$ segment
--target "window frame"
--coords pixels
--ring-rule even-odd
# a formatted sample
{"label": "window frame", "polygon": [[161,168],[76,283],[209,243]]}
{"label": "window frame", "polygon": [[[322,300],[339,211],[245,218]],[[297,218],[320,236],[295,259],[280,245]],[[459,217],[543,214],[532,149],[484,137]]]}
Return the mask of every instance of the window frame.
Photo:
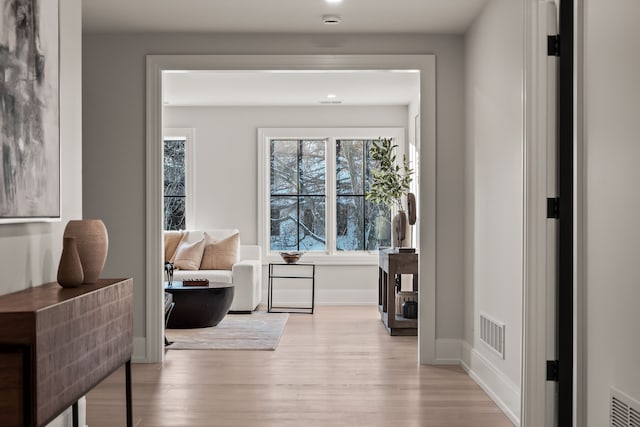
{"label": "window frame", "polygon": [[[271,180],[272,176],[269,176],[270,182],[270,189],[268,197],[269,209],[269,218],[273,215],[271,202],[275,199],[295,199],[296,213],[297,217],[296,230],[296,236],[298,241],[297,248],[287,250],[300,250],[300,233],[301,229],[300,225],[302,209],[301,211],[301,205],[306,198],[314,199],[320,198],[324,200],[324,211],[323,220],[325,221],[324,232],[326,234],[327,229],[326,224],[327,189],[326,176],[327,167],[326,163],[328,142],[325,138],[321,139],[293,138],[279,139],[269,138],[269,158],[270,160],[273,147],[272,142],[281,142],[294,143],[296,147],[296,185],[295,192],[287,191],[274,193]],[[300,164],[303,154],[303,148],[304,142],[311,142],[320,144],[324,152],[324,156],[318,157],[324,159],[324,168],[323,185],[319,186],[316,193],[312,192],[304,191],[301,185],[302,181],[302,176],[306,176],[303,172]],[[269,220],[269,246],[271,246],[272,228],[273,223]],[[307,249],[306,252],[318,252],[315,250],[311,250]],[[269,163],[269,171],[272,171],[272,165]],[[325,234],[325,239],[324,246],[328,244]]]}
{"label": "window frame", "polygon": [[[163,128],[161,145],[162,161],[162,183],[164,182],[164,140],[173,138],[180,139],[185,138],[185,225],[186,229],[194,229],[196,221],[195,184],[195,128]],[[162,184],[162,190],[163,208],[164,210],[164,184]],[[164,230],[164,219],[161,226]]]}
{"label": "window frame", "polygon": [[[343,128],[335,127],[327,128],[258,128],[258,231],[259,241],[263,251],[265,262],[280,262],[281,258],[278,252],[270,250],[270,152],[269,148],[271,140],[286,139],[317,139],[326,141],[325,153],[326,173],[325,188],[326,200],[325,220],[326,228],[326,250],[321,252],[306,252],[302,259],[311,262],[321,265],[378,265],[378,251],[337,251],[336,246],[336,234],[337,226],[336,211],[337,207],[336,170],[336,140],[375,139],[382,137],[393,138],[398,147],[397,154],[401,157],[405,152],[405,143],[406,127],[377,127],[365,128],[347,127]],[[391,211],[392,217],[396,212]]]}

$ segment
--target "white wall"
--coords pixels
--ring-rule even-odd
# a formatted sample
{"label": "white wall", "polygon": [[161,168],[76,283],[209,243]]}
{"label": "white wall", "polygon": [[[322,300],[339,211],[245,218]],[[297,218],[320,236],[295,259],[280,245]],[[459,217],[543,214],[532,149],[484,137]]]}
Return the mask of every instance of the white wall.
{"label": "white wall", "polygon": [[[170,128],[194,128],[194,135],[195,228],[239,228],[242,244],[259,244],[258,228],[258,177],[257,173],[258,157],[258,127],[407,127],[407,107],[317,107],[164,107],[164,125]],[[377,304],[378,269],[375,265],[361,266],[322,266],[316,268],[316,304]],[[292,300],[279,300],[292,305],[297,299],[291,294]],[[266,267],[263,284],[266,289],[267,279]],[[266,304],[266,290],[262,299]]]}
{"label": "white wall", "polygon": [[[518,421],[520,414],[521,320],[522,315],[523,195],[523,62],[522,3],[511,0],[491,0],[465,36],[466,72],[466,130],[468,175],[466,193],[466,206],[467,270],[465,292],[465,348],[463,360],[472,375],[494,398],[512,420]],[[479,316],[481,312],[506,325],[506,348],[504,360],[491,351],[479,338]]]}
{"label": "white wall", "polygon": [[[258,159],[258,128],[269,127],[407,127],[407,106],[376,107],[318,106],[314,107],[165,107],[163,120],[166,128],[194,128],[194,172],[195,228],[238,228],[241,232],[241,242],[245,244],[258,244],[260,239],[257,234],[258,214],[258,181],[257,171]],[[363,266],[318,266],[316,274],[316,304],[377,304],[377,267],[373,265]],[[291,302],[281,299],[282,303],[292,304],[296,300],[293,294]],[[264,289],[267,284],[265,267]]]}
{"label": "white wall", "polygon": [[461,214],[463,207],[463,185],[461,175],[465,160],[461,154],[464,142],[463,103],[463,57],[461,36],[399,35],[361,34],[357,35],[173,34],[86,34],[84,39],[83,82],[84,124],[84,208],[86,216],[101,216],[110,227],[110,256],[104,271],[108,274],[133,277],[135,285],[135,337],[145,337],[145,273],[144,269],[145,235],[145,107],[145,54],[436,54],[437,90],[438,185],[438,221],[437,249],[447,256],[438,257],[437,325],[439,338],[462,338],[463,285],[462,281],[463,249]]}
{"label": "white wall", "polygon": [[257,225],[258,198],[257,181],[258,152],[257,129],[264,127],[406,127],[407,107],[329,107],[320,106],[316,107],[164,107],[164,126],[171,128],[195,128],[195,158],[195,228],[237,228],[241,230],[241,242],[248,244],[258,244]]}
{"label": "white wall", "polygon": [[638,191],[640,148],[640,81],[637,74],[640,69],[639,28],[640,3],[633,0],[615,0],[604,2],[593,0],[584,0],[584,126],[585,174],[584,179],[585,197],[584,206],[585,282],[578,284],[586,300],[585,337],[586,343],[584,356],[586,365],[582,375],[586,375],[586,425],[591,427],[608,425],[609,389],[613,386],[640,401],[640,339],[638,333],[640,318],[638,303],[640,299],[638,248],[640,240],[640,195]]}
{"label": "white wall", "polygon": [[[82,115],[81,92],[81,0],[60,0],[60,132],[61,168],[61,221],[52,223],[6,224],[0,225],[0,269],[2,276],[0,283],[0,294],[5,294],[56,280],[57,268],[62,248],[62,233],[68,220],[82,217],[82,154],[81,125]],[[60,425],[63,421],[57,421],[53,424]]]}

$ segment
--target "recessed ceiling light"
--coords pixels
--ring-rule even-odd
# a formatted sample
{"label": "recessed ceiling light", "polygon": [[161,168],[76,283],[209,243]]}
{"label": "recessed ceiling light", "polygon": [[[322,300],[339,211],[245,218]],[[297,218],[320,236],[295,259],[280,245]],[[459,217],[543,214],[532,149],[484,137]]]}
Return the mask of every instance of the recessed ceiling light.
{"label": "recessed ceiling light", "polygon": [[341,21],[341,17],[337,15],[323,15],[322,18],[324,24],[332,25],[339,24]]}
{"label": "recessed ceiling light", "polygon": [[324,0],[328,3],[340,3],[344,0]]}
{"label": "recessed ceiling light", "polygon": [[332,99],[337,97],[337,95],[330,93],[332,94],[329,94],[328,93],[327,98],[331,98]]}

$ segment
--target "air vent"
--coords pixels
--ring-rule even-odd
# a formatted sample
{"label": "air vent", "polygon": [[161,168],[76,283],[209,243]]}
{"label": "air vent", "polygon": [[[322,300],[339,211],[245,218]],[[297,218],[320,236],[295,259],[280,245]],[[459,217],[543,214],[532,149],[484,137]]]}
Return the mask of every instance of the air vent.
{"label": "air vent", "polygon": [[640,403],[622,392],[613,388],[611,390],[610,415],[610,427],[640,427]]}
{"label": "air vent", "polygon": [[481,312],[480,317],[480,339],[486,344],[503,359],[505,358],[505,323],[497,322]]}
{"label": "air vent", "polygon": [[323,100],[318,102],[321,104],[330,105],[337,105],[342,104],[342,101],[327,101]]}

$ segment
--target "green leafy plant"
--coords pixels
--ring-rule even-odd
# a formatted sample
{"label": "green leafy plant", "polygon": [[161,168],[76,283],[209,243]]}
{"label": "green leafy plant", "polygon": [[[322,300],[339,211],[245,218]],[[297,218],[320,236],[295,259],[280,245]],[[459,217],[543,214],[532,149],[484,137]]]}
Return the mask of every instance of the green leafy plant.
{"label": "green leafy plant", "polygon": [[413,171],[409,166],[406,156],[403,155],[402,164],[398,164],[396,157],[395,150],[398,147],[393,142],[391,138],[378,138],[372,145],[370,149],[371,158],[378,163],[379,167],[373,170],[373,180],[370,188],[365,197],[375,203],[387,205],[391,210],[394,206],[403,210],[402,197],[408,193],[412,179]]}

